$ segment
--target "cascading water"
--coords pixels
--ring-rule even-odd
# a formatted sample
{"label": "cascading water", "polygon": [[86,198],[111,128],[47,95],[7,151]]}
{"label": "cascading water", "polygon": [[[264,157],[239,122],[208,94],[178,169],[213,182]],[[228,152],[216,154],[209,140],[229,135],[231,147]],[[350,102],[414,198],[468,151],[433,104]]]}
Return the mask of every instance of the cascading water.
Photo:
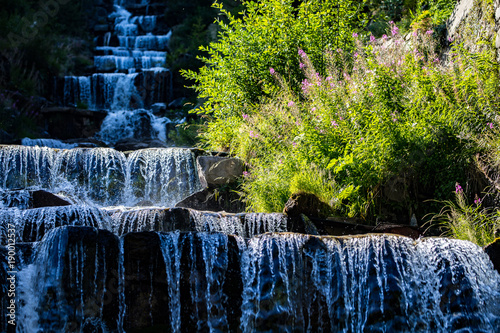
{"label": "cascading water", "polygon": [[109,148],[76,148],[68,150],[57,150],[43,147],[3,146],[0,150],[0,172],[2,176],[0,190],[10,190],[20,188],[28,188],[45,189],[56,193],[61,192],[77,201],[84,203],[102,206],[121,205],[133,206],[140,202],[148,201],[150,205],[171,207],[184,198],[200,189],[200,185],[195,168],[194,154],[189,149],[169,148],[157,148],[138,150],[127,155]]}
{"label": "cascading water", "polygon": [[[49,139],[23,139],[23,146],[0,146],[0,298],[0,332],[11,332],[202,332],[495,332],[500,330],[500,276],[483,250],[468,242],[437,238],[413,240],[408,238],[386,235],[354,237],[324,237],[286,233],[294,222],[283,214],[204,212],[172,206],[200,188],[193,150],[171,148],[145,149],[124,153],[108,148],[80,148]],[[110,18],[114,20],[114,34],[108,31],[96,49],[95,66],[98,71],[91,76],[65,77],[63,102],[67,105],[109,110],[98,137],[110,145],[124,138],[166,140],[168,119],[154,116],[149,109],[153,105],[170,101],[170,72],[163,68],[170,34],[158,35],[158,15],[148,15],[148,0],[136,1],[120,0]],[[73,205],[32,208],[32,192],[41,189],[62,195]],[[12,301],[6,281],[14,273],[15,277],[16,328],[9,324],[7,307]]]}
{"label": "cascading water", "polygon": [[97,46],[94,61],[95,68],[98,72],[88,76],[68,76],[64,78],[63,105],[86,107],[90,109],[107,109],[109,113],[102,126],[101,132],[97,134],[98,138],[109,144],[113,144],[122,139],[133,138],[141,140],[158,139],[166,143],[166,124],[170,122],[169,118],[155,116],[150,108],[157,103],[168,103],[171,99],[171,73],[165,67],[167,45],[171,36],[171,31],[163,35],[154,34],[157,30],[157,15],[135,16],[117,4],[114,12],[110,15],[110,19],[114,20],[114,32],[119,42],[119,46],[110,46],[111,34],[102,39],[106,44]]}

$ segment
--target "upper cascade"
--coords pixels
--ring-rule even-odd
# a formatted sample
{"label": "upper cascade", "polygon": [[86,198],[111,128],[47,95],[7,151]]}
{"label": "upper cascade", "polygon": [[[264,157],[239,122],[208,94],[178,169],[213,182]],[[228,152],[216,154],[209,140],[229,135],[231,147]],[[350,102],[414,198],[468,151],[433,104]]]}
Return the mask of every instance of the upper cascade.
{"label": "upper cascade", "polygon": [[[158,15],[133,15],[117,2],[114,7],[114,12],[108,15],[113,29],[96,38],[96,44],[94,60],[94,72],[86,76],[66,76],[61,80],[57,80],[55,88],[60,104],[84,109],[108,111],[109,114],[96,137],[107,144],[112,145],[123,139],[152,140],[159,140],[163,142],[167,140],[166,129],[170,119],[155,114],[152,109],[164,109],[167,104],[173,100],[172,91],[172,76],[170,70],[166,68],[166,61],[168,44],[172,34],[160,20]],[[135,7],[148,5],[143,3],[132,6]]]}

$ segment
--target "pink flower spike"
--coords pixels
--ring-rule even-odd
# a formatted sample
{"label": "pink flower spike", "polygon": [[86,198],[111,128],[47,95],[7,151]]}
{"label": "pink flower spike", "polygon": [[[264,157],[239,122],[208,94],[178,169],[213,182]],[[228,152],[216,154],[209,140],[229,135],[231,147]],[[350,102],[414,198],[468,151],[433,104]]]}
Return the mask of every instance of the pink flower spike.
{"label": "pink flower spike", "polygon": [[244,177],[248,177],[249,176],[249,172],[245,171],[243,171],[243,175]]}
{"label": "pink flower spike", "polygon": [[388,37],[385,33],[382,37],[382,39],[386,40],[387,38],[388,40]]}
{"label": "pink flower spike", "polygon": [[357,36],[359,35],[355,32],[351,35],[355,38],[359,37]]}
{"label": "pink flower spike", "polygon": [[398,34],[399,33],[399,29],[398,27],[394,25],[391,31],[392,35],[394,36]]}
{"label": "pink flower spike", "polygon": [[305,66],[305,64],[301,63],[299,63],[300,70],[301,68],[302,70]]}
{"label": "pink flower spike", "polygon": [[292,107],[294,104],[293,100],[292,102],[291,100],[288,104],[289,107]]}
{"label": "pink flower spike", "polygon": [[377,39],[372,35],[370,35],[370,41],[373,42]]}
{"label": "pink flower spike", "polygon": [[269,71],[270,69],[270,74],[273,75],[275,74],[275,70],[271,67],[270,67]]}
{"label": "pink flower spike", "polygon": [[478,205],[481,203],[481,199],[476,195],[474,202],[477,206]]}
{"label": "pink flower spike", "polygon": [[433,30],[429,30],[427,31],[426,32],[427,35],[432,35],[433,34]]}
{"label": "pink flower spike", "polygon": [[463,190],[459,183],[457,181],[456,186],[455,192],[458,194],[463,192]]}
{"label": "pink flower spike", "polygon": [[301,49],[300,48],[298,52],[299,56],[304,57],[306,56],[306,53]]}

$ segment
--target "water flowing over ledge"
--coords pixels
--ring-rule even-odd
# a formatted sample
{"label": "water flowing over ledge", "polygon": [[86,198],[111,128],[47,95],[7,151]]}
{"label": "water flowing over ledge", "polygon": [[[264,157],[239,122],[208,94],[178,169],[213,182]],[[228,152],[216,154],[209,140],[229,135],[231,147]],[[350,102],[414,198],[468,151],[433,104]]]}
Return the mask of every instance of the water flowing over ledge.
{"label": "water flowing over ledge", "polygon": [[42,241],[35,245],[33,260],[20,271],[22,332],[45,331],[49,326],[58,331],[102,330],[124,332],[147,328],[174,332],[211,331],[241,331],[246,332],[295,331],[357,332],[387,330],[394,332],[448,332],[463,329],[492,333],[500,324],[500,277],[481,248],[468,242],[436,238],[413,240],[399,236],[323,237],[286,233],[266,234],[246,239],[219,233],[191,232],[151,232],[129,233],[119,238],[106,231],[88,227],[59,227],[47,233]]}
{"label": "water flowing over ledge", "polygon": [[4,146],[0,148],[0,188],[4,190],[13,189],[45,189],[55,193],[62,193],[78,202],[101,206],[123,205],[134,206],[141,201],[158,206],[171,207],[181,200],[200,189],[195,163],[194,155],[189,149],[171,148],[154,148],[135,151],[127,155],[109,148],[76,148],[68,150],[59,150],[43,147]]}

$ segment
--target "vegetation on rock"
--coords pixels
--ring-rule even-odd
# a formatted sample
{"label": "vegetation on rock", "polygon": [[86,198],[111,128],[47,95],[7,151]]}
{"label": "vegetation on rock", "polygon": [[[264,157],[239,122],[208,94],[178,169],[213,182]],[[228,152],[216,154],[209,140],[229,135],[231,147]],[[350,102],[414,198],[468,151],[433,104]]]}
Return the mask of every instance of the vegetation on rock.
{"label": "vegetation on rock", "polygon": [[[420,222],[427,214],[439,211],[444,200],[452,200],[456,183],[471,183],[470,174],[475,168],[475,155],[486,151],[480,141],[497,127],[499,69],[495,49],[490,46],[474,50],[464,46],[464,40],[444,41],[443,24],[457,1],[405,1],[395,7],[381,7],[375,11],[376,2],[367,1],[363,9],[348,1],[303,1],[298,5],[293,1],[264,0],[259,2],[243,1],[246,9],[242,18],[234,17],[220,8],[230,22],[219,22],[219,41],[203,48],[208,53],[200,72],[184,71],[185,76],[195,81],[195,88],[206,102],[198,111],[208,119],[202,138],[209,148],[226,150],[245,159],[251,168],[242,184],[250,208],[257,211],[281,211],[291,194],[300,191],[315,194],[334,208],[338,214],[360,217],[371,222],[377,219],[408,222],[414,213]],[[382,17],[400,21],[386,23],[384,33],[371,26]],[[481,189],[469,195],[481,195]],[[451,43],[451,49],[441,52]]]}

